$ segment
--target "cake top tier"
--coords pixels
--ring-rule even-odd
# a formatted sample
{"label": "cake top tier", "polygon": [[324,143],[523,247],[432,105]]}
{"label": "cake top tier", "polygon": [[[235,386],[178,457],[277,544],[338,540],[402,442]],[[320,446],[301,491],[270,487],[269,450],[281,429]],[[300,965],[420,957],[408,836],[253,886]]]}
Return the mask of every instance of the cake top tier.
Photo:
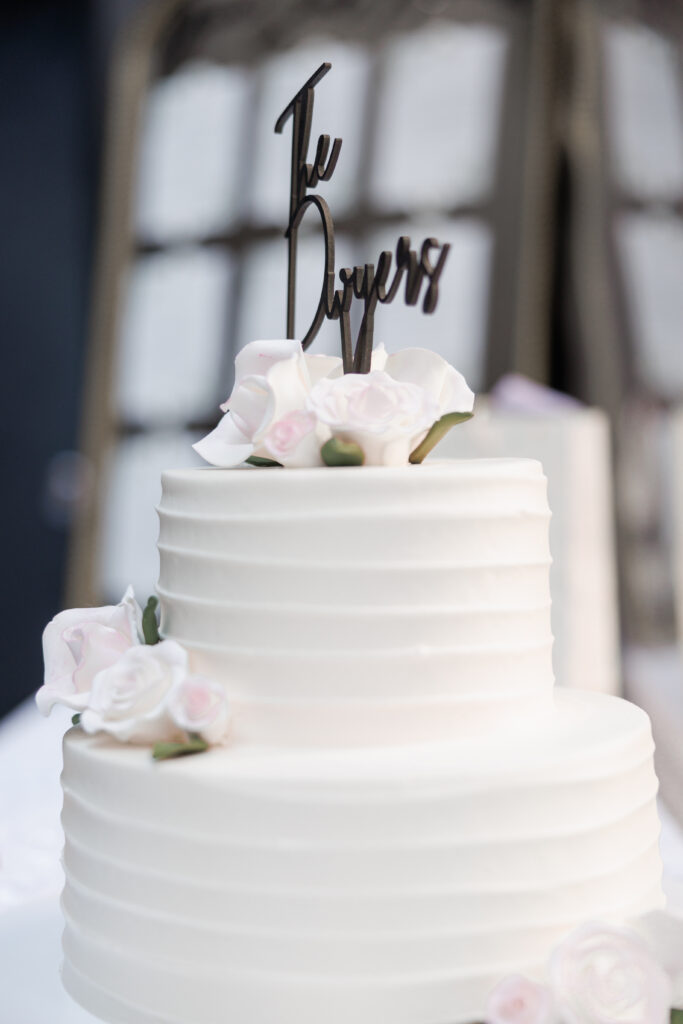
{"label": "cake top tier", "polygon": [[545,479],[540,464],[529,459],[444,461],[397,468],[190,470],[164,473],[160,507],[160,598],[162,634],[182,644],[190,653],[195,670],[224,684],[233,711],[235,739],[265,745],[396,745],[464,736],[546,707],[552,687],[548,576],[548,511]]}
{"label": "cake top tier", "polygon": [[414,508],[433,512],[447,508],[453,518],[466,514],[506,516],[512,514],[548,514],[544,473],[537,460],[511,458],[500,459],[434,460],[421,466],[328,468],[322,473],[317,469],[304,469],[259,471],[251,467],[229,472],[210,468],[169,470],[162,474],[163,501],[161,506],[165,512],[193,513],[208,516],[254,515],[263,518],[288,514],[305,517],[311,513],[328,511],[346,515],[359,511],[372,515],[404,515]]}

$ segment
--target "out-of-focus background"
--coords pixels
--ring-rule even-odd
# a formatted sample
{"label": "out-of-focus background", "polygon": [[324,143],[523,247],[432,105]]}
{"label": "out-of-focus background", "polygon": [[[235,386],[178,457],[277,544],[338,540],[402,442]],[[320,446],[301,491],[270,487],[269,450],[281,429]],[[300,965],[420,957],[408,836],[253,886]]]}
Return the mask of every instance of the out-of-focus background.
{"label": "out-of-focus background", "polygon": [[[550,482],[554,666],[558,684],[627,693],[652,715],[663,799],[665,862],[683,884],[683,786],[683,5],[666,0],[10,0],[0,9],[0,313],[3,485],[0,513],[3,656],[0,695],[0,907],[5,910],[3,965],[14,986],[2,999],[13,1024],[57,1024],[86,1020],[58,991],[59,740],[68,718],[39,724],[28,696],[40,686],[42,626],[62,607],[117,600],[130,581],[143,600],[157,577],[155,506],[162,468],[194,464],[191,442],[215,423],[230,388],[234,355],[248,340],[284,336],[290,136],[272,132],[278,113],[323,60],[334,66],[316,90],[312,139],[324,132],[345,140],[334,178],[321,186],[336,219],[338,267],[373,260],[404,232],[417,244],[428,234],[452,244],[436,312],[429,318],[397,301],[377,312],[375,337],[389,348],[431,346],[460,368],[479,394],[475,419],[451,432],[438,453],[453,456],[522,455],[541,458]],[[297,317],[301,330],[309,322],[321,284],[322,243],[316,232],[301,231]],[[325,323],[313,350],[337,351],[337,325]],[[32,972],[40,959],[51,965],[36,988]]]}
{"label": "out-of-focus background", "polygon": [[[284,336],[290,135],[272,131],[279,112],[324,59],[334,67],[316,89],[312,139],[322,132],[345,140],[333,180],[320,186],[336,219],[338,267],[373,260],[403,232],[418,242],[429,233],[451,244],[437,311],[430,318],[398,301],[377,311],[376,335],[390,350],[416,344],[433,347],[462,370],[480,397],[475,420],[450,434],[439,453],[453,456],[526,455],[542,458],[549,478],[552,524],[555,667],[558,683],[627,693],[651,712],[660,750],[658,768],[671,805],[683,818],[683,677],[680,670],[683,607],[683,7],[664,0],[133,0],[25,0],[4,4],[0,16],[0,174],[3,473],[3,665],[0,716],[41,684],[41,628],[63,606],[116,600],[130,581],[143,599],[157,576],[155,505],[162,468],[198,463],[190,443],[215,423],[230,388],[234,355],[249,339]],[[321,283],[322,239],[302,230],[296,322],[308,324]],[[337,324],[325,323],[313,350],[337,351]]]}

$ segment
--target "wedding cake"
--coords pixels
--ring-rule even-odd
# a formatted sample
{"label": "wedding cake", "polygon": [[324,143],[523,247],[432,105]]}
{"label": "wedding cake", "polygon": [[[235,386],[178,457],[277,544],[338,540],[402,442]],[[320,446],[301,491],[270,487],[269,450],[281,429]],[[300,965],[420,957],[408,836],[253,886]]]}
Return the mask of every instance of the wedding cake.
{"label": "wedding cake", "polygon": [[[251,342],[237,356],[233,390],[217,428],[194,447],[214,468],[165,472],[161,484],[158,591],[142,611],[130,589],[118,605],[61,612],[44,631],[46,678],[36,700],[45,713],[58,701],[76,712],[64,745],[64,983],[77,1001],[110,1024],[467,1024],[486,1016],[487,1022],[531,1020],[550,1022],[550,1000],[574,999],[577,970],[567,968],[566,936],[589,919],[623,923],[661,904],[653,744],[647,715],[626,701],[594,693],[552,689],[547,485],[539,462],[521,459],[422,462],[448,428],[472,416],[474,397],[460,373],[432,351],[372,349],[372,317],[377,303],[392,301],[403,278],[409,305],[427,284],[423,309],[432,312],[448,247],[427,238],[419,254],[399,239],[394,280],[389,284],[391,252],[372,265],[339,271],[342,288],[334,292],[332,224],[324,201],[306,191],[332,173],[339,146],[321,135],[314,164],[305,164],[313,91],[323,65],[277,121],[294,117],[290,271],[301,213],[315,199],[328,242],[321,306],[303,341]],[[587,969],[592,985],[609,963],[603,1002],[637,1009],[641,1016],[562,1016],[563,1020],[668,1021],[670,983],[622,933],[611,933]],[[304,352],[324,317],[341,321],[342,358]],[[554,990],[539,987],[550,952],[564,940]],[[349,308],[355,297],[365,305],[357,342],[351,349]],[[596,944],[582,931],[570,965]]]}
{"label": "wedding cake", "polygon": [[157,765],[146,750],[73,730],[64,741],[65,984],[78,1001],[106,1020],[136,1024],[319,1024],[378,1024],[452,1024],[480,1019],[487,993],[500,977],[511,972],[538,973],[557,939],[588,918],[627,919],[660,903],[660,868],[651,735],[646,714],[618,698],[573,691],[553,692],[550,666],[548,512],[541,466],[526,460],[475,460],[399,468],[177,471],[164,474],[160,518],[162,633],[182,643],[203,672],[224,684],[233,713],[232,742],[205,754]]}

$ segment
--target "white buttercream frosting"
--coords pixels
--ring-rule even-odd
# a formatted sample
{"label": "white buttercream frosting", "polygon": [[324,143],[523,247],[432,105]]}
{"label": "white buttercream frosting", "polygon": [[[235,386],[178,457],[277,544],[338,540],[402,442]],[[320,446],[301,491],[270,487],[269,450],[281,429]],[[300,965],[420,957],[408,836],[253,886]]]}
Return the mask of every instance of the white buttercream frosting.
{"label": "white buttercream frosting", "polygon": [[539,464],[530,460],[479,460],[428,464],[417,467],[308,470],[195,470],[164,473],[160,510],[160,588],[163,633],[187,646],[195,669],[222,681],[233,708],[234,736],[250,742],[360,745],[432,740],[492,727],[495,721],[542,712],[552,689],[546,483]]}
{"label": "white buttercream frosting", "polygon": [[539,971],[554,943],[587,917],[623,920],[658,904],[660,869],[651,736],[645,713],[615,698],[572,692],[560,692],[540,735],[530,726],[507,736],[473,737],[456,743],[330,751],[235,747],[164,765],[152,765],[147,753],[73,731],[65,743],[66,985],[98,1014],[112,999],[123,1006],[113,1018],[137,1024],[158,1019],[170,1024],[220,1024],[226,1015],[237,1024],[348,1024],[456,1022],[478,1020],[487,991],[503,973]]}
{"label": "white buttercream frosting", "polygon": [[551,691],[546,482],[535,462],[514,460],[426,465],[400,469],[187,471],[164,474],[160,519],[162,631],[188,647],[194,669],[222,683],[233,711],[232,744],[191,758],[154,765],[147,751],[71,730],[64,743],[65,984],[77,1000],[105,1020],[125,1024],[456,1024],[480,1019],[488,992],[504,974],[539,974],[554,944],[586,918],[622,922],[661,903],[652,739],[647,715],[624,700],[576,691]]}

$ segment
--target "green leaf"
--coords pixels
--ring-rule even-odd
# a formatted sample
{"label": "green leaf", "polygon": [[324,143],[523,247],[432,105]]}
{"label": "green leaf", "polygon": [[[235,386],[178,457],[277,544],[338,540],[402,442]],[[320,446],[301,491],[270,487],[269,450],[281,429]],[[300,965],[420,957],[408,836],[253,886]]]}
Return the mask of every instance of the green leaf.
{"label": "green leaf", "polygon": [[472,418],[473,412],[453,412],[445,415],[435,422],[423,440],[410,455],[409,460],[411,464],[420,464],[424,459],[441,440],[451,428]]}
{"label": "green leaf", "polygon": [[671,1013],[671,1019],[670,1017],[671,1024],[683,1024],[683,1009],[678,1009],[672,1008]]}
{"label": "green leaf", "polygon": [[150,596],[142,615],[142,625],[144,640],[146,644],[150,645],[157,644],[160,638],[156,614],[156,610],[158,605],[158,600],[156,596]]}
{"label": "green leaf", "polygon": [[208,749],[209,744],[198,735],[192,734],[187,741],[181,742],[162,742],[155,744],[152,755],[154,760],[158,761],[191,755],[203,752]]}
{"label": "green leaf", "polygon": [[324,444],[321,448],[321,457],[326,465],[335,467],[340,466],[359,466],[364,464],[365,458],[362,448],[354,442],[345,442],[333,437]]}
{"label": "green leaf", "polygon": [[81,718],[81,713],[75,713],[72,717],[71,721],[72,725],[73,726],[77,726],[80,724]]}
{"label": "green leaf", "polygon": [[282,464],[274,460],[252,455],[245,460],[248,464],[259,467],[265,468],[274,467],[278,467],[282,468]]}

